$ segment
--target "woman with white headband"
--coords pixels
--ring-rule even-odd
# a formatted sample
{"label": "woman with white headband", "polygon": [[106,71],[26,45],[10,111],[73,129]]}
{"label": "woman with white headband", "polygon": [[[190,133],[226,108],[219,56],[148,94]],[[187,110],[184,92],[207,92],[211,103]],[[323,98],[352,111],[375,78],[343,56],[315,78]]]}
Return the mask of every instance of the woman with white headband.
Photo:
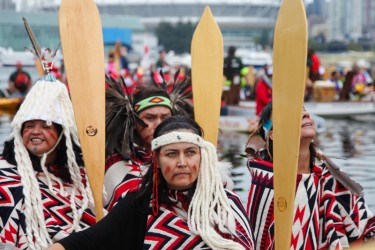
{"label": "woman with white headband", "polygon": [[130,193],[116,205],[110,213],[95,225],[88,229],[72,235],[54,245],[49,249],[194,249],[253,249],[253,238],[244,209],[238,196],[224,188],[219,170],[215,146],[201,138],[202,130],[195,121],[183,116],[174,116],[165,120],[156,128],[152,143],[153,161],[142,181],[141,187],[135,192]]}

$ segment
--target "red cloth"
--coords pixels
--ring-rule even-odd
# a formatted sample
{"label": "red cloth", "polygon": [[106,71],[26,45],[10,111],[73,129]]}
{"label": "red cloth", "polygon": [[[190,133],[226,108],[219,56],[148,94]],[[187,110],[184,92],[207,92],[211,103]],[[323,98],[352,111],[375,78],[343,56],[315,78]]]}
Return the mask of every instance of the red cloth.
{"label": "red cloth", "polygon": [[313,72],[319,72],[320,63],[319,58],[316,54],[312,54],[310,55],[311,63],[312,63],[310,71],[311,70]]}
{"label": "red cloth", "polygon": [[[296,192],[295,196],[293,228],[291,236],[291,249],[296,250],[307,250],[314,249],[318,250],[347,248],[352,242],[361,241],[374,240],[375,234],[375,218],[365,203],[363,197],[359,197],[353,194],[336,179],[332,175],[324,164],[314,166],[310,174],[298,174],[296,181]],[[273,164],[266,161],[255,159],[250,159],[247,164],[251,175],[251,182],[249,192],[247,207],[247,213],[254,236],[256,244],[255,249],[263,249],[272,250],[275,248],[274,227],[274,209]]]}
{"label": "red cloth", "polygon": [[262,110],[267,104],[268,102],[272,100],[272,90],[265,82],[263,78],[261,78],[258,82],[256,86],[256,91],[255,89],[256,97],[256,115],[259,115]]}

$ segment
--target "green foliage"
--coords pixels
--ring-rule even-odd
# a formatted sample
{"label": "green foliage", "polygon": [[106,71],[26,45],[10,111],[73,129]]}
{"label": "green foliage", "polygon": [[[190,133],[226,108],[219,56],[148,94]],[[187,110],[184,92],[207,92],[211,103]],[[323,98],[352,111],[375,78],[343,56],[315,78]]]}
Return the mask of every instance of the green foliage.
{"label": "green foliage", "polygon": [[272,38],[269,31],[267,30],[262,30],[260,36],[255,37],[254,40],[255,43],[258,44],[262,45],[262,47],[272,46],[273,39]]}
{"label": "green foliage", "polygon": [[184,23],[180,21],[177,24],[173,25],[167,22],[161,22],[156,29],[155,33],[159,41],[159,45],[163,46],[167,51],[172,50],[178,54],[187,52],[188,54],[190,51],[191,42],[193,34],[196,26],[189,22]]}
{"label": "green foliage", "polygon": [[309,39],[308,42],[308,47],[316,51],[326,51],[327,49],[327,44],[325,43],[321,43],[316,41],[316,39],[312,38],[314,39]]}
{"label": "green foliage", "polygon": [[363,51],[363,46],[357,43],[352,42],[348,44],[347,47],[348,50],[359,51]]}

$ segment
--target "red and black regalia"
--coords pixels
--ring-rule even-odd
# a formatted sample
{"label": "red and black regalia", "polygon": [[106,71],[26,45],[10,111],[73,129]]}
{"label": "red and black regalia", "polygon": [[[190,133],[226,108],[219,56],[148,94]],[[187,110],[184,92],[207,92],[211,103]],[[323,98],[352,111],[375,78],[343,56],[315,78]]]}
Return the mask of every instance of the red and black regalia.
{"label": "red and black regalia", "polygon": [[[169,198],[176,204],[160,205],[158,214],[154,215],[151,210],[150,200],[140,203],[135,192],[131,192],[122,199],[117,204],[108,215],[103,218],[99,223],[86,230],[74,234],[69,237],[59,241],[66,249],[75,249],[79,250],[92,249],[124,249],[124,245],[128,249],[143,249],[172,250],[209,249],[200,236],[192,233],[189,229],[187,219],[191,196],[188,195],[188,191],[169,191]],[[247,217],[241,202],[238,196],[230,191],[226,191],[230,206],[232,208],[236,224],[236,237],[229,234],[224,234],[217,230],[224,238],[231,239],[243,246],[243,249],[255,249],[253,238]]]}
{"label": "red and black regalia", "polygon": [[[294,216],[291,239],[291,249],[340,249],[348,246],[353,242],[374,238],[375,228],[375,217],[368,208],[363,198],[353,194],[332,176],[324,163],[320,166],[314,165],[310,174],[297,174],[296,192],[294,208]],[[274,241],[274,209],[273,168],[273,164],[267,161],[255,159],[250,159],[248,165],[252,179],[248,197],[247,212],[255,239],[256,243],[256,249],[266,250],[275,248]]]}
{"label": "red and black regalia", "polygon": [[[23,186],[21,182],[21,177],[16,166],[12,165],[1,159],[0,162],[0,242],[9,244],[22,249],[29,249],[27,238],[25,215],[25,197],[23,193]],[[43,172],[38,172],[36,176],[38,182],[41,195],[42,206],[45,222],[50,239],[54,242],[63,238],[69,235],[72,227],[73,218],[70,199],[72,191],[74,188],[71,183],[62,182],[62,186],[51,178],[52,190],[49,189],[48,182]],[[85,229],[95,223],[95,218],[88,208],[82,215],[80,222],[79,222],[81,229]],[[82,196],[77,192],[74,199],[78,204],[82,201]],[[85,173],[82,168],[81,173],[83,185],[86,185]],[[77,209],[81,209],[80,208],[77,204]]]}
{"label": "red and black regalia", "polygon": [[105,208],[110,211],[120,198],[124,197],[128,191],[136,189],[141,182],[142,174],[146,169],[146,164],[151,161],[151,155],[146,149],[142,148],[137,145],[134,145],[134,149],[136,150],[137,154],[132,154],[132,161],[126,161],[121,154],[114,154],[108,157],[106,161],[105,170],[104,185],[105,191],[103,196],[104,204]]}
{"label": "red and black regalia", "polygon": [[143,91],[147,88],[138,87],[134,92],[132,96],[126,88],[125,84],[109,77],[105,78],[108,85],[106,92],[106,152],[107,156],[106,165],[106,170],[104,180],[104,206],[109,212],[120,198],[124,197],[129,190],[136,189],[139,185],[142,174],[147,169],[146,165],[151,161],[151,152],[144,147],[143,142],[139,137],[135,131],[136,124],[146,127],[147,125],[138,115],[143,109],[138,104],[149,98],[147,107],[163,106],[169,108],[172,115],[176,115],[193,116],[193,110],[191,100],[192,96],[191,81],[185,77],[185,78],[178,80],[179,70],[175,74],[175,81],[171,90],[167,91],[167,85],[164,78],[162,83],[154,83],[157,88],[158,92],[162,91],[164,96],[147,96],[136,104],[134,100],[134,93]]}

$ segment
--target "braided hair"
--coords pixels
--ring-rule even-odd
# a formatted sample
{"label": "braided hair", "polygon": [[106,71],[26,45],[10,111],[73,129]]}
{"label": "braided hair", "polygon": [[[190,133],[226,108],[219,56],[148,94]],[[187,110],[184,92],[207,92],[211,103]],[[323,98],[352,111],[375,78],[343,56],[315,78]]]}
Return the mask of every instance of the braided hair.
{"label": "braided hair", "polygon": [[[244,249],[240,244],[230,239],[223,238],[216,230],[228,234],[236,235],[236,224],[233,212],[224,188],[222,179],[220,175],[218,166],[219,164],[216,153],[216,149],[213,144],[201,138],[203,131],[195,121],[185,116],[173,116],[161,122],[154,132],[154,139],[152,143],[153,155],[154,153],[153,161],[142,181],[141,189],[138,196],[141,200],[145,200],[146,196],[151,197],[152,213],[157,216],[159,204],[166,204],[171,203],[167,195],[168,191],[167,183],[159,172],[157,164],[157,156],[159,155],[161,147],[173,143],[183,142],[194,143],[200,147],[201,157],[199,172],[197,180],[189,191],[191,199],[188,211],[188,217],[187,221],[190,231],[194,234],[199,235],[208,246],[213,249]],[[182,130],[188,130],[192,132],[180,131]]]}

